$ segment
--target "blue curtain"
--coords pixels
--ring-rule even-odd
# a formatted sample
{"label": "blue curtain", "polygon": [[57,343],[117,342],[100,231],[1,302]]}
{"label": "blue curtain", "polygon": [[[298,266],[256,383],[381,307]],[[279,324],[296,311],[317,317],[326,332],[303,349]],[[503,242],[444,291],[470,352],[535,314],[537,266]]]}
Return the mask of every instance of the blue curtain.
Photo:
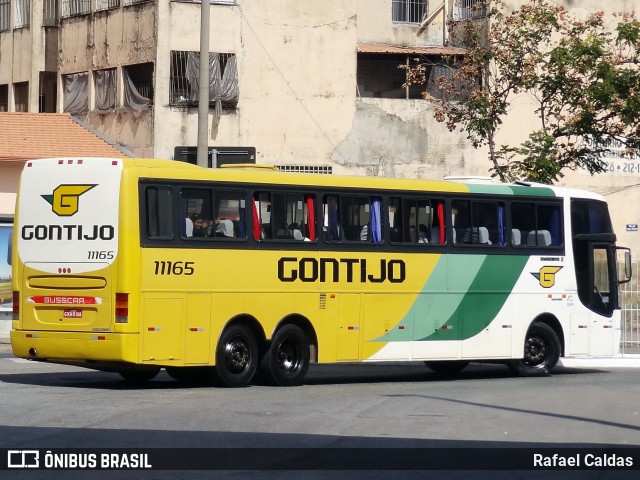
{"label": "blue curtain", "polygon": [[500,247],[505,245],[504,232],[504,208],[501,204],[498,207],[498,227],[499,243]]}
{"label": "blue curtain", "polygon": [[239,238],[245,238],[246,236],[246,208],[240,208],[239,217],[238,234]]}
{"label": "blue curtain", "polygon": [[381,207],[381,200],[378,198],[374,198],[371,207],[371,219],[372,235],[373,243],[382,243],[382,230]]}

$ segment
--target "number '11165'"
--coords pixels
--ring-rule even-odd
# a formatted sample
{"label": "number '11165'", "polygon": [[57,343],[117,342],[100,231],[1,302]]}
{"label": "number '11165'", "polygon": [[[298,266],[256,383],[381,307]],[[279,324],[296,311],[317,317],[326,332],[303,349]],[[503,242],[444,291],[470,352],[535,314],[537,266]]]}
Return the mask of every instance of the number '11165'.
{"label": "number '11165'", "polygon": [[175,262],[167,261],[154,261],[155,269],[155,275],[194,275],[194,262],[190,261],[186,262],[180,261]]}

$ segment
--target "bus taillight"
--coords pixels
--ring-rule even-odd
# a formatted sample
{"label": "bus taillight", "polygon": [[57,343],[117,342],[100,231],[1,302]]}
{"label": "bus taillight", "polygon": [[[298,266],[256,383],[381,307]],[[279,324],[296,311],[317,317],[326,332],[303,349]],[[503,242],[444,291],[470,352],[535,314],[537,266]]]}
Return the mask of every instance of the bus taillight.
{"label": "bus taillight", "polygon": [[19,320],[19,309],[20,293],[17,291],[13,291],[12,302],[13,321],[14,320]]}
{"label": "bus taillight", "polygon": [[128,323],[128,293],[116,293],[115,306],[115,314],[116,316],[115,323]]}

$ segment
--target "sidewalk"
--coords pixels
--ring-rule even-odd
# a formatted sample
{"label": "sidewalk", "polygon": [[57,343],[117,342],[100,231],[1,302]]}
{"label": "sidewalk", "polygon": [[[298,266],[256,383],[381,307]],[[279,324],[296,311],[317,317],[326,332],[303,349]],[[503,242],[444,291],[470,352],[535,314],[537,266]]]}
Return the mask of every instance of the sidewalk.
{"label": "sidewalk", "polygon": [[640,354],[636,353],[625,353],[610,357],[584,358],[560,358],[558,365],[561,366],[571,368],[640,368]]}

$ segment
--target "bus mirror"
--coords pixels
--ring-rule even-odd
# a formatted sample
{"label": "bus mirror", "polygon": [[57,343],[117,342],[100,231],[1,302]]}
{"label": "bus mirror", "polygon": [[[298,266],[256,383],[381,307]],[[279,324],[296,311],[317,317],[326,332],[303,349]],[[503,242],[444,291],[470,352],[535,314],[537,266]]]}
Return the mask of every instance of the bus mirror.
{"label": "bus mirror", "polygon": [[620,284],[626,283],[630,281],[632,277],[632,265],[631,252],[629,248],[622,247],[618,247],[618,250],[624,250],[624,279],[619,279],[618,282]]}

